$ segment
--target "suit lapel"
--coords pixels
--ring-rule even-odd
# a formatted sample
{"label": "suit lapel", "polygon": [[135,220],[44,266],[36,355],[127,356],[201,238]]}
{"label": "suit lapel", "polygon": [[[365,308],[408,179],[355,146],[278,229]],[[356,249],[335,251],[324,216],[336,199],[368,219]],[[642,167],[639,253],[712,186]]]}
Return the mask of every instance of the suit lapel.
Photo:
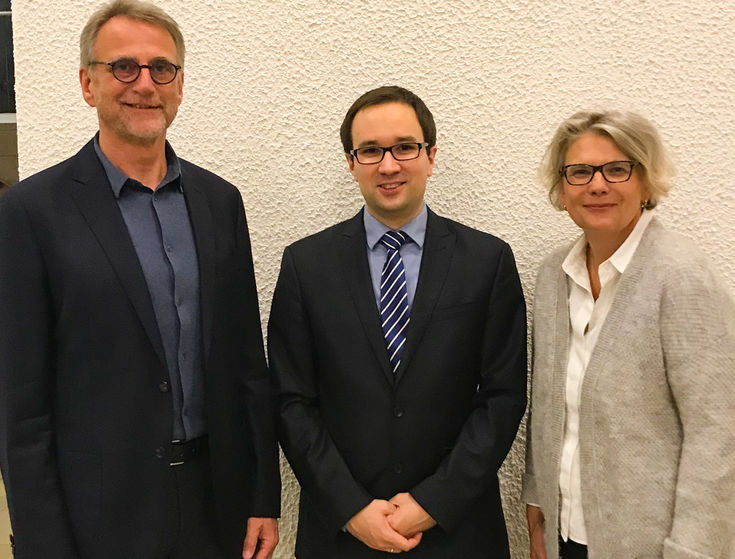
{"label": "suit lapel", "polygon": [[156,319],[145,278],[125,223],[115,199],[104,169],[90,141],[77,155],[73,175],[73,182],[68,183],[71,194],[79,210],[101,246],[118,277],[139,318],[148,337],[162,364],[166,363],[163,347]]}
{"label": "suit lapel", "polygon": [[214,289],[215,267],[215,248],[213,218],[206,195],[199,183],[198,185],[189,170],[186,162],[182,161],[182,184],[194,233],[199,267],[203,346],[204,354],[204,363],[207,363],[211,342]]}
{"label": "suit lapel", "polygon": [[438,216],[427,207],[428,214],[426,234],[418,282],[411,312],[411,319],[407,328],[406,343],[398,370],[396,374],[396,380],[400,381],[417,349],[429,322],[448,274],[453,254],[453,247],[456,239],[454,234],[447,228],[445,219]]}
{"label": "suit lapel", "polygon": [[354,218],[342,224],[335,233],[342,270],[351,295],[366,336],[388,381],[392,384],[394,379],[387,353],[385,340],[382,331],[370,276],[367,254],[367,243],[361,210]]}

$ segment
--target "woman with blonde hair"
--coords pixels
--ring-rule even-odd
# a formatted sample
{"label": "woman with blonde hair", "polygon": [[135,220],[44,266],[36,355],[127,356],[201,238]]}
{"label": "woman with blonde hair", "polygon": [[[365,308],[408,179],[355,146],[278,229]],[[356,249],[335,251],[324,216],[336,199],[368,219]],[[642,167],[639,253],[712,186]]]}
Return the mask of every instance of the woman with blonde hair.
{"label": "woman with blonde hair", "polygon": [[662,557],[669,559],[722,559],[735,557],[732,543],[735,521],[735,303],[707,257],[687,239],[666,229],[654,216],[653,210],[669,188],[670,165],[656,129],[649,121],[631,112],[578,112],[560,125],[546,152],[542,170],[553,206],[567,212],[583,233],[577,241],[552,253],[540,266],[535,292],[533,338],[534,347],[532,393],[524,491],[533,559],[557,558],[626,559]]}

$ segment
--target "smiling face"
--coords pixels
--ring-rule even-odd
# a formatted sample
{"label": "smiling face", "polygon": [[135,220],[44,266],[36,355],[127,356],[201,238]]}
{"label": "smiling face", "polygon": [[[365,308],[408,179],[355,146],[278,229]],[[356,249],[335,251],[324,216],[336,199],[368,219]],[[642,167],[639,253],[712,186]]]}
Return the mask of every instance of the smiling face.
{"label": "smiling face", "polygon": [[[436,146],[427,149],[422,148],[418,158],[406,161],[396,161],[390,152],[385,153],[383,160],[377,164],[366,165],[358,163],[352,156],[347,156],[350,171],[358,183],[367,208],[371,215],[392,229],[399,229],[419,214],[423,206],[426,183],[433,170]],[[354,147],[358,148],[372,145],[386,147],[403,142],[424,142],[423,133],[414,109],[408,104],[397,102],[390,102],[382,104],[365,107],[356,114],[352,125],[352,142]]]}
{"label": "smiling face", "polygon": [[[649,198],[647,190],[640,177],[639,168],[635,167],[629,180],[617,183],[608,183],[600,171],[596,172],[590,183],[580,186],[570,185],[562,177],[561,190],[561,200],[573,221],[583,230],[588,238],[603,237],[619,246],[632,231],[641,215],[641,204]],[[567,151],[564,164],[587,164],[595,166],[612,161],[630,160],[610,138],[586,131],[573,141]]]}
{"label": "smiling face", "polygon": [[[165,139],[166,130],[174,119],[182,99],[183,71],[179,71],[175,79],[170,84],[160,85],[152,81],[148,70],[142,68],[138,79],[131,83],[117,81],[107,65],[95,65],[80,69],[80,80],[84,98],[89,105],[97,108],[100,130],[100,142],[113,141],[139,145],[149,145]],[[176,48],[172,37],[163,27],[124,17],[114,17],[101,27],[95,42],[94,61],[110,62],[123,58],[131,58],[143,65],[162,58],[179,65]]]}

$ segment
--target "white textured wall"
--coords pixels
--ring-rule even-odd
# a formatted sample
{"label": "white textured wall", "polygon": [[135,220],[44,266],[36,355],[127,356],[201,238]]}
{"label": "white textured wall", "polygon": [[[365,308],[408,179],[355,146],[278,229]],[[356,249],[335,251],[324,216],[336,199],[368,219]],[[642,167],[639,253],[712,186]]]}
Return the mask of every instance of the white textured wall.
{"label": "white textured wall", "polygon": [[[545,146],[558,123],[579,108],[635,108],[658,124],[677,162],[678,174],[674,191],[655,211],[665,222],[694,238],[718,263],[730,286],[735,288],[735,184],[735,112],[732,93],[735,88],[735,4],[730,0],[602,0],[517,1],[447,0],[441,2],[300,0],[256,2],[233,0],[159,0],[182,26],[188,47],[184,101],[169,137],[180,155],[223,175],[241,188],[249,218],[264,325],[283,249],[288,243],[356,213],[361,201],[356,184],[349,179],[337,132],[346,109],[360,93],[379,85],[400,84],[418,93],[434,113],[438,128],[438,161],[428,189],[428,200],[434,210],[505,238],[513,246],[529,302],[536,266],[551,247],[570,240],[577,232],[566,215],[552,211],[534,175]],[[74,153],[96,130],[95,113],[84,104],[77,81],[78,33],[97,2],[85,0],[13,0],[20,173],[22,178]],[[523,441],[521,437],[501,473],[514,557],[523,557],[526,545],[522,507],[518,503]],[[299,487],[285,465],[282,539],[277,558],[292,557]]]}

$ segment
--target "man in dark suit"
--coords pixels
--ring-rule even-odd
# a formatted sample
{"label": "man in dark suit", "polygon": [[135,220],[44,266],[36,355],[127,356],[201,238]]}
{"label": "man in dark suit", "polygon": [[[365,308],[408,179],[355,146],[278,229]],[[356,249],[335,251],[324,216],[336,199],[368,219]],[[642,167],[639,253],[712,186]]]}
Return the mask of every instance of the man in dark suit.
{"label": "man in dark suit", "polygon": [[6,486],[17,559],[95,559],[268,559],[277,543],[280,485],[274,415],[264,354],[249,237],[241,197],[232,184],[176,156],[166,139],[166,133],[182,98],[184,43],[177,24],[163,11],[139,0],[117,0],[95,12],[82,32],[80,80],[84,99],[98,111],[99,133],[77,155],[12,187],[0,202],[0,463]]}
{"label": "man in dark suit", "polygon": [[384,87],[364,93],[349,109],[340,130],[349,168],[365,200],[365,208],[353,218],[297,242],[285,250],[269,321],[269,357],[279,396],[281,445],[302,487],[296,553],[298,559],[336,559],[369,558],[404,551],[417,558],[508,558],[509,550],[496,473],[511,446],[526,403],[526,327],[524,299],[511,250],[502,240],[433,214],[424,204],[425,185],[434,168],[436,131],[432,115],[418,96],[400,87]]}

